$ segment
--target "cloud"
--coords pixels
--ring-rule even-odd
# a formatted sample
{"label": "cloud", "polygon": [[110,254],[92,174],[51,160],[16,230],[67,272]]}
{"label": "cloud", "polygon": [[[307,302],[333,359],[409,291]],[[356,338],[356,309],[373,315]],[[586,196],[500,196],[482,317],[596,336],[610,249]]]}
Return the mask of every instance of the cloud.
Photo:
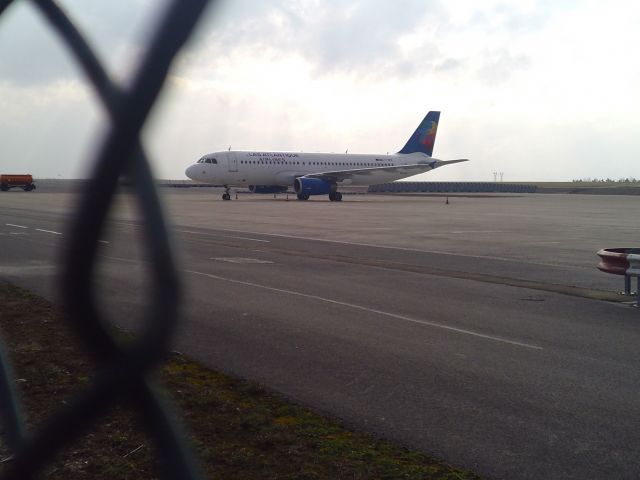
{"label": "cloud", "polygon": [[[484,31],[488,31],[506,33],[512,36],[524,35],[530,33],[534,33],[543,29],[557,8],[551,8],[544,1],[532,1],[528,2],[506,3],[499,2],[493,5],[482,4],[484,8],[474,10],[469,22],[464,25],[465,28],[476,28]],[[563,5],[567,6],[568,2]]]}
{"label": "cloud", "polygon": [[[267,48],[278,51],[285,55],[298,55],[313,66],[316,75],[330,75],[337,72],[385,76],[396,76],[398,72],[406,73],[410,64],[412,73],[434,65],[441,56],[433,41],[422,42],[419,49],[408,51],[402,48],[401,41],[408,33],[429,29],[434,33],[438,24],[437,14],[441,9],[437,1],[406,0],[398,3],[381,0],[362,0],[350,3],[348,7],[337,1],[295,1],[285,0],[255,3],[241,0],[220,12],[228,21],[219,20],[216,24],[221,29],[214,29],[209,36],[202,32],[198,34],[199,43],[207,43],[216,47],[210,53],[212,58],[231,56],[250,49],[260,52]],[[254,10],[248,5],[260,5]]]}
{"label": "cloud", "polygon": [[[80,68],[63,41],[40,12],[29,2],[13,2],[1,18],[0,27],[0,78],[19,86],[41,86],[59,81],[68,81],[83,76]],[[87,2],[83,0],[67,0],[62,2],[62,7],[95,51],[113,77],[122,80],[128,77],[137,63],[145,44],[150,28],[155,25],[157,16],[164,6],[149,0],[133,0],[125,2]]]}
{"label": "cloud", "polygon": [[[73,63],[53,32],[49,28],[44,26],[34,8],[26,2],[16,2],[3,14],[0,26],[0,78],[8,82],[21,86],[39,86],[63,78],[71,78],[75,73]],[[30,24],[30,28],[24,27]]]}
{"label": "cloud", "polygon": [[[431,179],[488,179],[492,171],[505,171],[511,179],[558,179],[601,175],[603,157],[612,162],[606,167],[620,176],[633,175],[640,118],[633,109],[640,101],[640,62],[627,47],[638,43],[639,5],[627,0],[603,9],[597,2],[534,0],[507,2],[503,0],[401,1],[355,0],[347,4],[338,0],[231,0],[210,11],[187,48],[179,56],[143,138],[160,177],[182,179],[185,165],[205,152],[228,148],[322,151],[381,152],[398,150],[429,108],[443,110],[436,155],[444,158],[469,157],[473,161],[437,171]],[[3,16],[0,25],[0,138],[3,148],[2,169],[18,159],[29,162],[45,172],[58,167],[63,175],[81,171],[95,131],[98,107],[72,59],[28,2],[18,2]],[[126,80],[145,51],[148,34],[162,8],[155,0],[96,2],[62,0],[116,77]]]}
{"label": "cloud", "polygon": [[92,92],[79,82],[60,80],[38,88],[27,87],[18,87],[6,81],[0,81],[0,143],[2,147],[2,155],[0,159],[0,172],[28,172],[39,178],[54,178],[59,174],[67,178],[87,175],[89,167],[87,157],[92,158],[93,144],[98,127],[105,117],[100,117],[98,103],[93,99]]}
{"label": "cloud", "polygon": [[511,75],[520,70],[525,70],[531,65],[531,60],[526,55],[520,54],[514,54],[505,49],[484,52],[480,61],[480,65],[477,71],[478,77],[489,85],[496,86],[508,81]]}
{"label": "cloud", "polygon": [[[317,66],[319,72],[336,70],[349,71],[366,69],[387,68],[393,69],[399,60],[404,60],[398,41],[404,34],[429,24],[427,17],[429,10],[429,4],[421,1],[390,2],[382,0],[356,2],[343,12],[328,3],[311,24],[297,22],[291,24],[292,36],[301,40],[298,44],[298,51],[311,58]],[[417,56],[412,59],[415,63],[420,63],[428,57],[426,50],[421,56]]]}

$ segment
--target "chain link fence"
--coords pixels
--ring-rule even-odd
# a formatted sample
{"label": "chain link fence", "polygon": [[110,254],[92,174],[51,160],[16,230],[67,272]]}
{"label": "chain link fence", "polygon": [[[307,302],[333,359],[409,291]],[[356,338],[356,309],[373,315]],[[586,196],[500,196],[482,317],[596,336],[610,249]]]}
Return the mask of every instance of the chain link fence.
{"label": "chain link fence", "polygon": [[[154,438],[166,478],[190,479],[199,477],[196,467],[178,427],[148,378],[148,373],[164,359],[176,326],[180,287],[167,230],[147,158],[140,142],[140,132],[163,84],[172,60],[188,38],[209,0],[174,0],[168,4],[154,31],[145,56],[140,63],[130,87],[123,89],[113,81],[78,29],[54,0],[32,0],[32,4],[43,16],[81,66],[110,119],[108,131],[95,161],[90,182],[86,186],[72,225],[71,240],[64,259],[63,294],[66,315],[100,365],[88,387],[73,398],[34,432],[28,432],[25,427],[21,404],[13,387],[14,383],[4,345],[0,344],[0,405],[9,448],[13,452],[3,476],[7,479],[32,479],[61,448],[85,432],[114,403],[127,402],[137,411],[145,427]],[[136,199],[145,218],[145,243],[150,253],[153,284],[147,303],[144,328],[133,343],[121,346],[110,333],[108,320],[97,306],[92,288],[100,235],[115,194],[118,180],[123,173],[134,178]],[[0,0],[0,29],[3,15],[14,1]]]}

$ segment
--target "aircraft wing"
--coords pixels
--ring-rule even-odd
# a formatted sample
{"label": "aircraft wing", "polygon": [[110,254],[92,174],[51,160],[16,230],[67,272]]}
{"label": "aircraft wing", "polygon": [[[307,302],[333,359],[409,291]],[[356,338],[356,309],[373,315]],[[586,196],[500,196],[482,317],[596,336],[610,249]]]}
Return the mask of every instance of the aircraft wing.
{"label": "aircraft wing", "polygon": [[345,170],[329,171],[304,175],[305,178],[316,178],[335,183],[350,179],[355,176],[365,176],[380,172],[406,173],[406,176],[410,176],[437,168],[443,165],[467,161],[469,159],[459,159],[446,161],[434,159],[432,161],[421,163],[395,166],[373,167]]}

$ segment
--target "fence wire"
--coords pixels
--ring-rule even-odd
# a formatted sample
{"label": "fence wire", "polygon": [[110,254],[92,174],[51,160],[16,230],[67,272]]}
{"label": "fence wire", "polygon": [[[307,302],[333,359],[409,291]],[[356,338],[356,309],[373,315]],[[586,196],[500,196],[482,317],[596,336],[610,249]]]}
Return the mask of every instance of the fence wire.
{"label": "fence wire", "polygon": [[[90,181],[84,192],[72,226],[70,245],[64,256],[63,296],[67,316],[101,366],[88,387],[72,399],[33,433],[27,431],[24,425],[21,404],[14,390],[14,384],[4,345],[0,343],[0,405],[9,447],[13,453],[3,477],[7,479],[32,479],[61,448],[85,432],[108,407],[116,402],[129,401],[139,413],[145,427],[154,436],[166,478],[198,479],[198,472],[181,433],[147,377],[149,371],[163,359],[176,325],[180,289],[168,234],[147,157],[140,142],[139,134],[163,84],[172,60],[186,41],[207,4],[215,0],[175,0],[168,5],[155,30],[146,55],[140,63],[131,86],[125,90],[114,83],[83,36],[67,15],[54,0],[31,0],[34,5],[66,44],[95,90],[110,119],[108,132],[97,157]],[[107,320],[96,304],[91,280],[95,270],[99,239],[121,174],[133,175],[136,197],[145,220],[145,242],[150,253],[153,284],[147,306],[143,331],[133,343],[122,346],[110,334]],[[0,0],[0,17],[14,1]]]}

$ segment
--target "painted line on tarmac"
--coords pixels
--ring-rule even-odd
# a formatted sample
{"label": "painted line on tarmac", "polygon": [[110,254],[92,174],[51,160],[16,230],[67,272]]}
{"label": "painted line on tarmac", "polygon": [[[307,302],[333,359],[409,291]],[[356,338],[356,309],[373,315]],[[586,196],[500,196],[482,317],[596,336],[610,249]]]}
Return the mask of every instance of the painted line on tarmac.
{"label": "painted line on tarmac", "polygon": [[[36,231],[53,234],[58,235],[63,235],[63,233],[55,231],[44,229],[35,228],[34,230]],[[28,229],[29,227],[11,224],[6,224],[7,226],[11,226],[21,228]],[[99,243],[108,244],[109,244],[109,242],[104,240],[98,240]]]}
{"label": "painted line on tarmac", "polygon": [[[230,229],[219,229],[222,231],[252,235],[259,235],[273,237],[313,241],[354,246],[359,246],[401,251],[442,255],[466,258],[484,259],[523,264],[529,265],[548,266],[554,267],[565,266],[561,264],[544,262],[528,261],[515,258],[502,257],[489,255],[479,255],[450,252],[438,250],[431,250],[406,247],[384,245],[329,239],[325,238],[309,237],[283,234],[247,231]],[[220,235],[197,232],[182,231],[185,233],[194,233],[215,236]],[[589,268],[573,265],[567,265],[573,268],[592,270]]]}
{"label": "painted line on tarmac", "polygon": [[20,225],[12,224],[7,223],[7,224],[4,225],[14,227],[25,229],[27,229],[30,227]]}
{"label": "painted line on tarmac", "polygon": [[226,238],[239,239],[257,242],[266,243],[271,243],[271,242],[267,240],[251,238],[247,237],[233,236],[225,236]]}
{"label": "painted line on tarmac", "polygon": [[277,288],[250,282],[232,279],[208,273],[190,270],[181,270],[187,273],[202,276],[222,281],[261,289],[319,301],[379,315],[421,325],[437,328],[471,336],[508,344],[520,347],[536,350],[543,350],[543,347],[494,336],[424,320],[418,319],[380,310],[370,308],[359,305],[295,291]]}
{"label": "painted line on tarmac", "polygon": [[456,231],[452,231],[448,233],[455,234],[475,234],[482,233],[480,234],[495,233],[504,233],[503,231],[497,230],[460,230]]}
{"label": "painted line on tarmac", "polygon": [[242,257],[210,257],[210,260],[212,260],[230,263],[241,264],[274,264],[274,262],[272,261],[254,258]]}
{"label": "painted line on tarmac", "polygon": [[272,243],[268,240],[239,236],[235,236],[202,232],[187,230],[175,230],[175,232],[181,233],[185,233],[198,235],[218,237],[225,238],[238,239],[251,241],[255,242],[266,243]]}

